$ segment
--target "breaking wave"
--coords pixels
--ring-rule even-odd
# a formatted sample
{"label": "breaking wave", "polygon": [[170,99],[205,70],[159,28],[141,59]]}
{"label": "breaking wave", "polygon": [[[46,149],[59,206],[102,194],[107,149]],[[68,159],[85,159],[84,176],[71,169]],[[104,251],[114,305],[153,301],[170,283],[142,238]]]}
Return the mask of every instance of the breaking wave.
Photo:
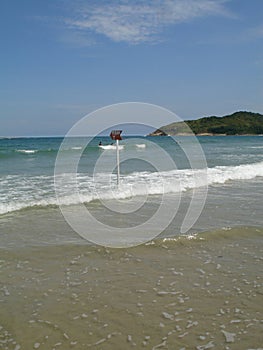
{"label": "breaking wave", "polygon": [[[116,174],[101,173],[90,176],[84,173],[77,174],[77,188],[73,174],[61,174],[56,178],[56,182],[59,186],[60,204],[68,205],[82,203],[88,203],[95,200],[101,199],[105,200],[118,199],[122,199],[139,196],[150,195],[161,195],[164,193],[178,193],[204,186],[223,185],[227,182],[234,181],[250,180],[259,177],[263,177],[263,162],[248,164],[244,164],[236,166],[217,166],[212,168],[202,169],[184,169],[161,172],[135,172],[121,177],[121,184],[118,189],[116,185]],[[0,193],[1,199],[0,210],[0,214],[6,213],[36,206],[46,207],[52,205],[58,205],[54,184],[54,177],[47,175],[36,176],[14,175],[7,175],[0,178]]]}

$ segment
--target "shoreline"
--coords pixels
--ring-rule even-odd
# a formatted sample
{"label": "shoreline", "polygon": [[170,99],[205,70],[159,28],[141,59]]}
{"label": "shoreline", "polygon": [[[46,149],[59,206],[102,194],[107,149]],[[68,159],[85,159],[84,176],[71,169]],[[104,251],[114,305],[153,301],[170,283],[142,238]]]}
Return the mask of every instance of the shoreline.
{"label": "shoreline", "polygon": [[149,137],[153,137],[176,136],[218,136],[226,136],[230,137],[237,136],[237,137],[242,136],[248,136],[246,137],[254,136],[258,136],[262,137],[263,135],[263,134],[236,134],[232,135],[226,134],[221,134],[203,133],[198,134],[190,133],[179,133],[177,134],[158,135],[152,135],[150,134],[145,137],[151,136]]}

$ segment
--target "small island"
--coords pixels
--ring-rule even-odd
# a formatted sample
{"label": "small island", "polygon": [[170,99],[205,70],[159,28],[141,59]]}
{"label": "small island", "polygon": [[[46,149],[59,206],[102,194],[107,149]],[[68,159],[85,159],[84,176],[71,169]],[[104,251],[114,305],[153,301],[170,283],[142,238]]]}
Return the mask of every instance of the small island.
{"label": "small island", "polygon": [[184,122],[178,122],[172,123],[168,125],[163,126],[148,135],[151,136],[181,135],[188,135],[192,133],[188,130],[190,128],[193,134],[198,135],[206,136],[223,135],[258,135],[263,134],[263,115],[256,113],[244,111],[240,111],[232,114],[221,117],[214,116],[206,117],[195,120],[188,120]]}

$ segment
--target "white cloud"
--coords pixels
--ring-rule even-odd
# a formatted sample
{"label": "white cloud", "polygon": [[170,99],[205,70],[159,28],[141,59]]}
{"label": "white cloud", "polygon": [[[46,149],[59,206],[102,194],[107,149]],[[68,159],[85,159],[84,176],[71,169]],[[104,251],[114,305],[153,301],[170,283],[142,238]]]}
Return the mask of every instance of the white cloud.
{"label": "white cloud", "polygon": [[100,34],[116,42],[126,42],[136,44],[144,42],[152,42],[156,41],[164,28],[182,22],[190,21],[195,18],[216,15],[230,15],[224,6],[225,0],[150,0],[152,1],[142,0],[133,1],[125,0],[112,0],[107,2],[100,1],[96,4],[87,2],[79,5],[78,9],[75,9],[74,18],[69,18],[65,21],[66,25],[72,29],[90,34]]}

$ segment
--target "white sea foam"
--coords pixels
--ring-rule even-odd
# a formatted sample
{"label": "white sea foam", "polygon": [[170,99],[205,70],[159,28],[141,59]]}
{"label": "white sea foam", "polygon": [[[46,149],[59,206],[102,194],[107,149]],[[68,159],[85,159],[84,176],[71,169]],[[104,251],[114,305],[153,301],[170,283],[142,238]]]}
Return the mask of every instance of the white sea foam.
{"label": "white sea foam", "polygon": [[[259,177],[263,177],[263,162],[249,164],[245,164],[237,166],[217,166],[213,168],[203,169],[186,169],[161,172],[135,172],[128,175],[122,175],[120,187],[116,187],[116,175],[103,173],[97,174],[93,177],[83,173],[78,174],[77,179],[77,186],[72,174],[62,174],[56,179],[57,183],[61,183],[60,190],[60,204],[68,205],[89,202],[99,199],[105,200],[118,199],[129,199],[137,196],[160,195],[164,193],[177,193],[201,187],[205,185],[212,186],[218,184],[222,185],[229,181],[236,181],[249,180]],[[37,206],[58,205],[54,188],[54,180],[53,176],[37,176],[9,175],[0,177],[0,195],[1,199],[0,208],[0,214],[19,210],[28,207]]]}
{"label": "white sea foam", "polygon": [[[118,146],[114,145],[99,145],[99,149],[100,148],[104,150],[116,150],[116,147]],[[119,150],[123,150],[124,149],[124,145],[119,145],[118,148]]]}
{"label": "white sea foam", "polygon": [[146,148],[146,144],[142,143],[144,144],[136,144],[136,147],[142,149]]}
{"label": "white sea foam", "polygon": [[38,152],[38,150],[28,149],[17,149],[16,152],[28,154],[33,154]]}

